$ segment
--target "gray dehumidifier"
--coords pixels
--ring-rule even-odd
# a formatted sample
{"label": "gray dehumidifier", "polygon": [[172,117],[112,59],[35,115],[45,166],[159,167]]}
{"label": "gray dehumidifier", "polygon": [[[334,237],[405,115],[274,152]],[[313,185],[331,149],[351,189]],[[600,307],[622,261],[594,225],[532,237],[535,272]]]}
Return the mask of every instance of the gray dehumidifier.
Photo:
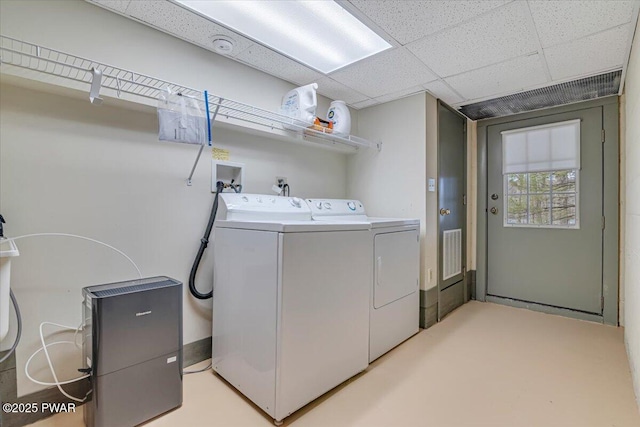
{"label": "gray dehumidifier", "polygon": [[154,277],[144,279],[87,287],[83,288],[83,313],[85,325],[83,331],[83,356],[85,368],[89,370],[92,390],[84,407],[84,420],[87,427],[135,426],[181,405],[183,397],[182,376],[182,283],[167,277]]}

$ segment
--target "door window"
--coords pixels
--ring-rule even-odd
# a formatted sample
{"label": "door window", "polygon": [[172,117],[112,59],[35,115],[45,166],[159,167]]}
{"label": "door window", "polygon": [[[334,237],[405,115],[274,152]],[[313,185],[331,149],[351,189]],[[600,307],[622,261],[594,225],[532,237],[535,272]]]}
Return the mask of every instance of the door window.
{"label": "door window", "polygon": [[546,172],[512,173],[504,175],[505,212],[504,221],[504,226],[563,228],[579,229],[579,171],[575,169]]}
{"label": "door window", "polygon": [[505,208],[504,226],[564,228],[579,228],[578,178],[581,165],[580,144],[580,119],[511,130],[502,132],[502,171],[504,179]]}

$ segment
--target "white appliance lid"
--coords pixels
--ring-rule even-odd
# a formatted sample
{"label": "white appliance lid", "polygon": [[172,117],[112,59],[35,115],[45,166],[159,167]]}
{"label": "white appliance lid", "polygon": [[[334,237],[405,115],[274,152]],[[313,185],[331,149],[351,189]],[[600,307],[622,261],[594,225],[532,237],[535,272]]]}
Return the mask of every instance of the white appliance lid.
{"label": "white appliance lid", "polygon": [[368,217],[368,220],[371,224],[372,228],[394,227],[399,226],[419,226],[421,221],[417,219],[403,218],[386,218],[372,217]]}
{"label": "white appliance lid", "polygon": [[349,221],[370,222],[372,228],[377,228],[403,226],[419,226],[420,222],[418,219],[398,218],[390,218],[368,217],[362,204],[359,200],[339,199],[306,199],[312,214],[313,219],[317,221]]}
{"label": "white appliance lid", "polygon": [[227,228],[251,230],[279,232],[318,232],[370,230],[371,224],[368,222],[344,221],[320,221],[279,220],[275,221],[265,220],[221,220],[216,223],[216,228]]}

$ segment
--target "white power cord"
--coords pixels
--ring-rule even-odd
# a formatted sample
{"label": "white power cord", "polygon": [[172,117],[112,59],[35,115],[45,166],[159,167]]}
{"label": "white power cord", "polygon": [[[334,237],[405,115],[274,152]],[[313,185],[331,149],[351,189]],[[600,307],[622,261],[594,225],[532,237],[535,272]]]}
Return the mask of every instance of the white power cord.
{"label": "white power cord", "polygon": [[[55,345],[66,344],[73,344],[77,347],[77,343],[75,339],[77,333],[82,326],[77,327],[72,327],[50,322],[42,322],[39,328],[42,347],[40,348],[30,356],[25,365],[25,375],[33,382],[42,385],[48,386],[55,385],[63,395],[70,399],[81,403],[85,401],[86,397],[83,400],[70,395],[63,390],[61,386],[75,382],[89,377],[91,374],[86,374],[80,377],[74,379],[63,381],[59,381],[48,351],[48,347]],[[34,379],[29,373],[28,368],[33,358],[43,350],[47,360],[49,368],[55,382],[52,383],[44,382]],[[75,331],[74,336],[74,341],[59,341],[47,344],[44,337],[44,332],[43,328],[45,325],[49,325],[58,327],[62,329],[71,330]]]}
{"label": "white power cord", "polygon": [[192,374],[204,372],[212,368],[212,363],[210,363],[205,367],[197,370],[191,371],[183,371],[183,375]]}
{"label": "white power cord", "polygon": [[[51,346],[63,344],[73,344],[79,349],[76,338],[78,333],[83,326],[82,324],[76,328],[50,322],[42,322],[39,328],[40,334],[40,338],[42,346],[30,356],[25,365],[24,371],[28,379],[37,384],[48,386],[55,385],[63,395],[72,400],[81,403],[85,401],[87,397],[80,399],[70,395],[63,390],[61,386],[75,382],[89,377],[90,373],[74,379],[63,381],[59,381],[52,362],[47,348]],[[28,373],[28,368],[33,358],[43,350],[47,360],[49,368],[55,382],[43,382],[35,379]],[[36,233],[9,238],[15,240],[32,237],[54,236],[61,237],[69,237],[92,242],[106,247],[118,253],[128,260],[137,271],[139,278],[142,278],[141,271],[133,260],[123,252],[116,248],[110,245],[92,238],[66,233]],[[43,329],[44,325],[49,325],[58,327],[63,329],[75,331],[73,341],[59,341],[47,344],[44,337],[44,333]]]}
{"label": "white power cord", "polygon": [[61,237],[68,237],[75,238],[92,242],[106,247],[113,250],[121,255],[129,261],[137,271],[139,278],[143,278],[140,270],[133,260],[123,252],[116,248],[103,242],[90,238],[82,236],[72,234],[64,233],[36,233],[9,238],[9,240],[17,240],[25,238],[36,237],[56,236]]}

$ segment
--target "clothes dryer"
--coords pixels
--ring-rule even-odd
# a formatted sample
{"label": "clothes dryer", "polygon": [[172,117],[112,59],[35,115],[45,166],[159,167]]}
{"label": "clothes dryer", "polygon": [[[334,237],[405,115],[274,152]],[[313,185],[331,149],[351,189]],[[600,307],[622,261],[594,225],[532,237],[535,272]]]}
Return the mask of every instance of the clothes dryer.
{"label": "clothes dryer", "polygon": [[368,217],[362,203],[356,200],[318,199],[307,199],[314,220],[321,222],[344,221],[369,222],[371,227],[367,252],[371,258],[372,280],[370,287],[369,309],[370,315],[369,340],[369,361],[371,362],[387,352],[419,331],[419,286],[420,252],[419,234],[420,222],[416,219],[386,218]]}

